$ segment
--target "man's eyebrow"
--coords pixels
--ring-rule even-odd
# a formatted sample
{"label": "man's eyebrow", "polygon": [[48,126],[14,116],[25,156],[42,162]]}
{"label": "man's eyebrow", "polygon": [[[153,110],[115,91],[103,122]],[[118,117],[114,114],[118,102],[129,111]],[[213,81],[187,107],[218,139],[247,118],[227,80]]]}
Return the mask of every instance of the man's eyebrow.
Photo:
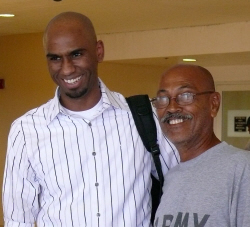
{"label": "man's eyebrow", "polygon": [[54,57],[60,57],[60,55],[51,53],[47,53],[46,56],[47,58]]}
{"label": "man's eyebrow", "polygon": [[85,51],[87,49],[82,48],[78,48],[78,49],[73,50],[69,53],[73,53],[81,51]]}
{"label": "man's eyebrow", "polygon": [[79,49],[72,50],[68,55],[68,56],[73,55],[77,53],[86,51],[86,49],[82,48],[77,48]]}
{"label": "man's eyebrow", "polygon": [[157,95],[161,93],[166,93],[166,90],[162,89],[161,89],[157,91]]}
{"label": "man's eyebrow", "polygon": [[[176,90],[182,91],[181,90],[188,88],[193,89],[193,87],[189,85],[183,85],[181,86]],[[167,93],[167,90],[163,89],[159,89],[157,92],[157,94],[163,93]]]}
{"label": "man's eyebrow", "polygon": [[[79,52],[81,52],[87,50],[83,48],[79,48],[71,51],[67,54],[68,56]],[[51,53],[49,53],[45,55],[47,56],[45,57],[60,57],[60,55]]]}

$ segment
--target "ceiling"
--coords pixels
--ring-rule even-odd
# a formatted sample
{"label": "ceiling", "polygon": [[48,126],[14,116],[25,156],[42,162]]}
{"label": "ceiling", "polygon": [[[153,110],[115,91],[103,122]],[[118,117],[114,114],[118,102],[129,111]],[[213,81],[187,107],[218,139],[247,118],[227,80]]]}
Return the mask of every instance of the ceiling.
{"label": "ceiling", "polygon": [[[92,21],[96,29],[97,34],[102,34],[126,32],[162,29],[198,26],[250,21],[250,0],[64,0],[60,1],[46,0],[0,0],[0,13],[12,13],[16,15],[14,18],[0,18],[0,36],[5,35],[42,32],[51,18],[57,14],[64,11],[77,11],[87,15]],[[198,57],[204,62],[204,66],[214,64],[232,64],[231,60],[235,61],[236,57],[239,63],[250,62],[250,53],[236,53],[232,54],[211,56],[193,56]],[[172,62],[178,62],[182,56],[178,58],[164,59],[140,59],[127,61],[127,63],[134,64],[144,64],[161,65],[167,61]],[[123,64],[126,61],[118,61]]]}

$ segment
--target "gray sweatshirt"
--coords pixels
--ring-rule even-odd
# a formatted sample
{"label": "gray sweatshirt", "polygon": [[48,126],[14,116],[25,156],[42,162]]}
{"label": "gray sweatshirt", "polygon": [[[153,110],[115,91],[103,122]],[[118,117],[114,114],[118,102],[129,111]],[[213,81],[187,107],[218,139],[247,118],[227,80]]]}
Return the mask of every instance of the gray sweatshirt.
{"label": "gray sweatshirt", "polygon": [[238,149],[223,142],[208,150],[194,159],[182,163],[171,169],[165,177],[164,192],[155,217],[154,227],[246,227],[250,227],[250,152]]}

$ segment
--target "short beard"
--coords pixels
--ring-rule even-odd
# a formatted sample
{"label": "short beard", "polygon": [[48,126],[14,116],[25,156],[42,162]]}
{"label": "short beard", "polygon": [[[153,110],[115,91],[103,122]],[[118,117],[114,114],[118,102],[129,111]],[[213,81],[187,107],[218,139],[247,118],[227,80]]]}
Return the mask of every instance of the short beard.
{"label": "short beard", "polygon": [[86,88],[80,91],[76,91],[71,93],[66,93],[67,96],[73,99],[75,99],[79,98],[83,96],[87,93],[88,89]]}

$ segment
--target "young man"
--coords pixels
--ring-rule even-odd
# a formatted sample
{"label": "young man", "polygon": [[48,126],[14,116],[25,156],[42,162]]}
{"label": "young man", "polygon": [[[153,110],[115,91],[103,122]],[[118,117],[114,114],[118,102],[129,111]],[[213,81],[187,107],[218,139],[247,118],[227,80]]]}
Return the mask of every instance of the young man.
{"label": "young man", "polygon": [[[87,226],[94,227],[146,227],[150,226],[151,202],[150,194],[151,184],[150,174],[154,169],[150,155],[143,145],[135,126],[133,118],[124,97],[120,94],[110,91],[100,79],[97,71],[98,63],[102,62],[104,55],[103,41],[98,41],[91,21],[84,15],[72,12],[65,12],[52,19],[45,30],[44,37],[44,48],[46,55],[50,74],[53,80],[58,86],[54,98],[45,104],[26,113],[12,124],[9,136],[3,187],[3,203],[5,226],[33,226],[36,221],[38,227],[44,226],[81,227]],[[164,172],[178,163],[178,155],[170,143],[162,134],[158,125],[158,141],[162,152],[161,159]]]}
{"label": "young man", "polygon": [[157,95],[152,101],[157,111],[161,126],[165,134],[176,147],[180,155],[181,161],[179,165],[171,169],[166,176],[161,202],[158,208],[154,225],[156,227],[177,226],[222,227],[234,227],[238,226],[245,227],[249,226],[250,220],[250,153],[229,145],[225,142],[221,142],[215,135],[213,129],[213,121],[218,111],[220,104],[220,94],[215,89],[213,78],[209,71],[202,67],[193,65],[176,65],[165,72],[161,78]]}

